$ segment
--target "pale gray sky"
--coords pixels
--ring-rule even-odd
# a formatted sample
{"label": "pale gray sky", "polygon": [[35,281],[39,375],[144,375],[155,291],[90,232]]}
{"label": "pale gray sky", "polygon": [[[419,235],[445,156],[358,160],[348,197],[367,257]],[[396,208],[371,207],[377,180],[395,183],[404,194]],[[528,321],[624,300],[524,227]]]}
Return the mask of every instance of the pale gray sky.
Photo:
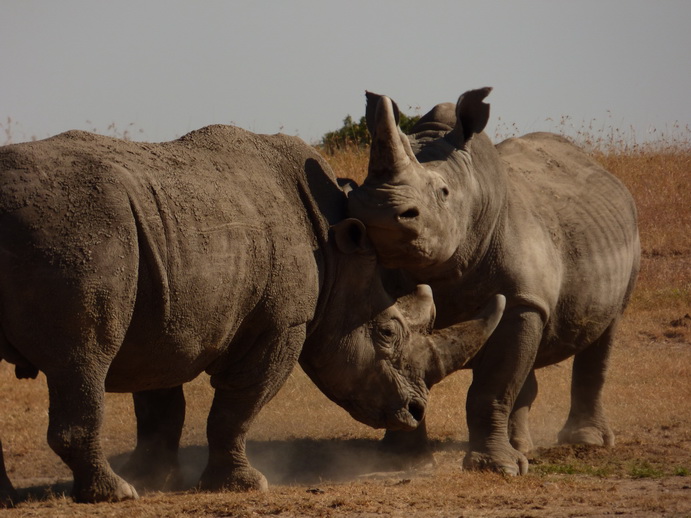
{"label": "pale gray sky", "polygon": [[520,132],[553,129],[561,116],[569,116],[578,127],[593,120],[600,127],[635,128],[637,139],[644,140],[650,127],[662,131],[691,124],[691,2],[684,0],[649,1],[629,0],[529,1],[440,1],[306,0],[294,1],[64,0],[58,1],[0,0],[0,121],[6,129],[8,116],[13,119],[12,132],[15,141],[45,137],[71,128],[106,130],[112,122],[121,132],[133,124],[135,140],[165,141],[212,123],[232,123],[256,132],[297,134],[311,143],[340,126],[347,113],[358,119],[364,112],[364,90],[390,95],[407,114],[424,112],[438,102],[453,101],[466,89],[493,85],[490,137],[496,124],[518,127]]}

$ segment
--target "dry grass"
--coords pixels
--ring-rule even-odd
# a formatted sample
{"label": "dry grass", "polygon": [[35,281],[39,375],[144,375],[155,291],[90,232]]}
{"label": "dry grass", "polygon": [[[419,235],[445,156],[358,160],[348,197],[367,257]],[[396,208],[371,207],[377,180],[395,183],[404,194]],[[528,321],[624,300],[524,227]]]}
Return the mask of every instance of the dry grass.
{"label": "dry grass", "polygon": [[[610,370],[605,401],[618,442],[612,450],[553,446],[568,409],[569,362],[543,369],[538,373],[541,390],[530,418],[537,446],[529,476],[514,478],[459,470],[467,436],[463,397],[471,380],[468,372],[456,373],[434,388],[428,416],[430,433],[434,440],[436,465],[410,471],[392,471],[391,459],[381,456],[375,446],[382,433],[357,423],[328,401],[299,370],[295,371],[278,396],[262,411],[252,431],[249,452],[253,463],[268,475],[272,487],[267,494],[149,493],[137,502],[77,506],[61,494],[69,489],[70,473],[44,443],[47,421],[45,380],[15,381],[10,365],[0,363],[0,397],[1,432],[10,476],[28,500],[4,514],[16,516],[261,516],[577,516],[618,514],[628,516],[691,515],[691,316],[691,211],[689,182],[691,152],[689,147],[672,149],[600,150],[594,154],[631,189],[638,204],[644,256],[638,289],[621,327]],[[205,421],[211,399],[211,390],[204,376],[186,387],[189,410],[183,438],[183,460],[190,488],[201,471],[205,456]],[[130,400],[126,395],[109,394],[104,436],[105,449],[117,467],[134,445],[134,424]],[[340,176],[356,176],[366,169],[367,151],[344,152],[328,158]]]}

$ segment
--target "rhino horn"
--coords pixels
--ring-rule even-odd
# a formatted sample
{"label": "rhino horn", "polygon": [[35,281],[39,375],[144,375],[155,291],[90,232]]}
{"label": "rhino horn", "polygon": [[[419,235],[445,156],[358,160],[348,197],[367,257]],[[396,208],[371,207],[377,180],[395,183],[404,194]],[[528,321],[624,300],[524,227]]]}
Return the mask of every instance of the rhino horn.
{"label": "rhino horn", "polygon": [[505,308],[506,300],[503,295],[495,295],[473,320],[467,321],[442,329],[434,331],[427,343],[429,347],[429,355],[426,369],[425,382],[429,388],[440,381],[450,374],[462,368],[478,353],[495,329],[501,319]]}
{"label": "rhino horn", "polygon": [[468,91],[461,95],[456,105],[456,124],[453,130],[449,133],[448,139],[458,148],[462,148],[467,141],[471,139],[474,134],[482,132],[486,126],[489,119],[490,111],[490,105],[482,101],[492,92],[491,86]]}
{"label": "rhino horn", "polygon": [[367,101],[366,116],[367,124],[372,140],[369,165],[369,178],[374,178],[383,181],[389,180],[408,168],[412,163],[417,161],[408,140],[398,127],[400,113],[396,103],[389,98],[370,92],[366,93]]}

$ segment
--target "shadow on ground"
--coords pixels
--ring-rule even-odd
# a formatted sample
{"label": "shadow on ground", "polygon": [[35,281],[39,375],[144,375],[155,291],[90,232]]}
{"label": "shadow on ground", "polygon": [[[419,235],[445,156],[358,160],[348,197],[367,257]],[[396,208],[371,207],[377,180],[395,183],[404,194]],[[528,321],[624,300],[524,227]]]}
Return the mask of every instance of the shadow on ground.
{"label": "shadow on ground", "polygon": [[[294,484],[315,485],[328,482],[340,482],[367,477],[371,478],[396,476],[412,469],[428,465],[431,461],[385,451],[380,441],[368,439],[349,439],[345,440],[327,439],[296,439],[281,441],[249,441],[247,447],[248,457],[253,466],[264,474],[271,485],[287,485]],[[208,453],[206,446],[191,446],[180,449],[180,462],[183,472],[185,490],[194,488],[207,461]],[[60,495],[69,495],[72,481],[49,481],[18,489],[21,500],[45,500]],[[467,446],[465,442],[447,440],[431,442],[432,452],[463,452]],[[109,459],[116,473],[128,459],[130,452],[114,456]]]}

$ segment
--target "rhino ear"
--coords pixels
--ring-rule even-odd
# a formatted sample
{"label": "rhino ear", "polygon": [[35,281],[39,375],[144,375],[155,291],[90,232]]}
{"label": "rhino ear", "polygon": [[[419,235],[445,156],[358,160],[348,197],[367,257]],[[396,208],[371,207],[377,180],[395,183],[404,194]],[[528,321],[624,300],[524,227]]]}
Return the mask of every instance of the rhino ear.
{"label": "rhino ear", "polygon": [[360,253],[371,253],[373,249],[366,232],[366,228],[360,220],[353,218],[348,218],[332,226],[331,228],[337,248],[343,253],[347,254]]}
{"label": "rhino ear", "polygon": [[461,148],[474,134],[481,133],[486,126],[489,119],[490,111],[490,105],[482,101],[489,95],[492,90],[491,86],[466,92],[460,96],[456,106],[456,125],[450,135],[453,143],[457,148]]}
{"label": "rhino ear", "polygon": [[[380,101],[384,96],[372,92],[366,91],[366,119],[367,127],[371,136],[376,135],[377,117],[377,108]],[[392,100],[389,99],[392,105],[396,125],[399,125],[400,113],[396,103]]]}

